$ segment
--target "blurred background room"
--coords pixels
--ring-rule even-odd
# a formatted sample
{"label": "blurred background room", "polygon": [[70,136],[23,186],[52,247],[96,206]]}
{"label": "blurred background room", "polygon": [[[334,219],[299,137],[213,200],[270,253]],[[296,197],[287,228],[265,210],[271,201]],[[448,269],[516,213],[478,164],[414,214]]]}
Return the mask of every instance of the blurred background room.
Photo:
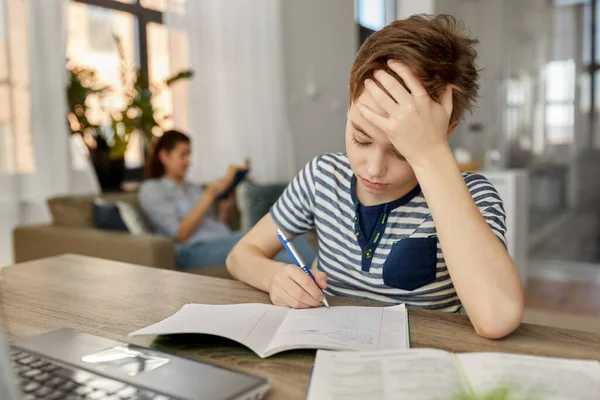
{"label": "blurred background room", "polygon": [[463,170],[481,172],[498,188],[507,212],[508,246],[527,292],[525,321],[600,333],[600,0],[52,0],[0,0],[0,266],[69,252],[162,268],[175,268],[171,240],[143,231],[117,232],[103,228],[92,208],[101,200],[134,205],[150,143],[168,129],[179,129],[192,137],[192,158],[188,178],[204,184],[224,175],[229,166],[250,158],[250,177],[236,192],[236,213],[229,224],[247,230],[261,217],[298,170],[317,154],[333,151],[343,152],[350,66],[358,49],[367,36],[392,21],[418,13],[448,13],[463,21],[480,43],[481,90],[477,108],[462,121],[449,141]]}

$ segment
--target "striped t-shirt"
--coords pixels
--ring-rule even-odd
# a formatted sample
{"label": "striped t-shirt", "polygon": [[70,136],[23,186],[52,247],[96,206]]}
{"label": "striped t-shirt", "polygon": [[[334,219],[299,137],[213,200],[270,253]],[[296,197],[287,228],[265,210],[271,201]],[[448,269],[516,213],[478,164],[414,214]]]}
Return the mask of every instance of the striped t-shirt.
{"label": "striped t-shirt", "polygon": [[[405,303],[409,306],[448,311],[457,311],[461,304],[449,275],[437,236],[433,219],[419,186],[400,199],[387,204],[373,234],[367,238],[362,234],[358,221],[359,202],[355,193],[356,180],[345,154],[329,153],[317,157],[307,164],[288,186],[271,210],[271,216],[282,230],[298,236],[316,227],[318,237],[319,251],[317,268],[328,275],[328,287],[325,294],[344,296],[396,304]],[[493,185],[483,176],[471,173],[463,173],[464,180],[477,206],[494,233],[505,245],[505,216],[502,201]]]}

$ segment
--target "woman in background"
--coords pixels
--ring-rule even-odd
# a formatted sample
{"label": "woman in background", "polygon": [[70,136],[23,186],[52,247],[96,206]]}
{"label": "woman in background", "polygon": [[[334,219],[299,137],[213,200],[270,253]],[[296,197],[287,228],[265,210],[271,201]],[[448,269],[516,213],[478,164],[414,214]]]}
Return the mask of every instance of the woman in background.
{"label": "woman in background", "polygon": [[[176,245],[176,264],[182,268],[199,268],[207,266],[224,265],[229,252],[245,232],[232,232],[226,223],[229,218],[234,201],[234,194],[218,201],[222,194],[229,190],[233,182],[233,175],[214,181],[203,188],[186,180],[186,175],[189,167],[191,151],[190,138],[182,132],[171,130],[165,132],[156,142],[150,154],[146,169],[146,179],[141,185],[138,196],[140,207],[156,233],[168,236],[173,239]],[[315,251],[304,237],[300,237],[293,241],[298,251],[308,263],[316,257]],[[279,254],[278,258],[287,263],[291,261],[287,254]]]}

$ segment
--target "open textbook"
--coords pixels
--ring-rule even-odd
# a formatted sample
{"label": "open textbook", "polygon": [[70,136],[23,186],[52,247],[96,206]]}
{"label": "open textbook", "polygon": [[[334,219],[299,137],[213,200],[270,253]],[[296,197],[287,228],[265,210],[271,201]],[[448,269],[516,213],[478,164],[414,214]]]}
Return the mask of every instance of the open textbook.
{"label": "open textbook", "polygon": [[382,350],[405,349],[410,347],[407,312],[404,305],[385,307],[344,307],[318,308],[299,310],[264,304],[217,305],[187,304],[171,317],[150,326],[129,334],[130,336],[143,335],[160,335],[186,333],[194,333],[216,335],[236,341],[246,346],[263,358],[288,350],[305,348],[316,349],[349,350]]}
{"label": "open textbook", "polygon": [[600,363],[596,361],[573,360],[498,353],[472,353],[454,354],[440,350],[426,349],[367,352],[342,352],[318,351],[309,389],[308,400],[354,399],[417,400],[447,400],[473,398],[480,398],[496,390],[506,390],[507,397],[492,397],[510,400],[596,400],[600,398]]}

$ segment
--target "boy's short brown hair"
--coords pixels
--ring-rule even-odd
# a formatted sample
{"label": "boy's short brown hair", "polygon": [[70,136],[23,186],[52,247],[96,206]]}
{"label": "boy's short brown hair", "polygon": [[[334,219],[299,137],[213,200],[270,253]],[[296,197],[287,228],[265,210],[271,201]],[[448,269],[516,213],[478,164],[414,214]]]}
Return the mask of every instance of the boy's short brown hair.
{"label": "boy's short brown hair", "polygon": [[450,122],[455,122],[462,118],[466,110],[471,110],[477,97],[479,73],[475,64],[477,40],[471,37],[462,24],[450,15],[415,15],[403,20],[395,21],[370,36],[361,47],[352,66],[350,81],[350,101],[355,102],[364,89],[364,81],[368,78],[373,79],[373,72],[379,69],[387,71],[404,85],[403,81],[387,66],[387,60],[397,60],[407,65],[421,82],[436,102],[447,84],[454,84],[453,97],[453,111]]}

